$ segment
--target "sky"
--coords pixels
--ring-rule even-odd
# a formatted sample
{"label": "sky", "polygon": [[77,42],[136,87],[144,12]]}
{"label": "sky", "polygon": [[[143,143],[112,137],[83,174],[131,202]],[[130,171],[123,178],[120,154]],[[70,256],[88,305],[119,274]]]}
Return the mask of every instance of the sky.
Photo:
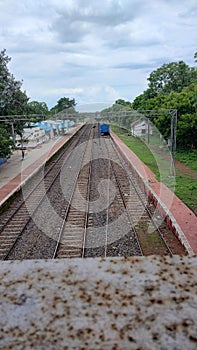
{"label": "sky", "polygon": [[80,111],[98,111],[113,104],[117,99],[123,99],[131,102],[148,87],[147,79],[151,72],[164,64],[182,60],[190,66],[194,66],[194,53],[197,47],[197,0],[88,0],[0,0],[0,51],[6,49],[7,55],[12,58],[8,68],[17,80],[23,81],[22,90],[25,90],[31,101],[46,102],[49,108],[53,107],[61,97],[75,98],[77,104],[76,109]]}

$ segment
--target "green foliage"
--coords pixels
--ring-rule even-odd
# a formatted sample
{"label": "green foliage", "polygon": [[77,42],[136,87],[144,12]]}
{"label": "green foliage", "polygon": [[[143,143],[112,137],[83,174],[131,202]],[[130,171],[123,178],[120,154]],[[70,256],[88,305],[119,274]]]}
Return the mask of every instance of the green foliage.
{"label": "green foliage", "polygon": [[178,145],[183,148],[187,147],[192,148],[193,148],[197,147],[197,113],[195,114],[185,114],[181,115],[178,121],[177,130],[177,135]]}
{"label": "green foliage", "polygon": [[[27,97],[26,93],[21,90],[22,82],[15,80],[14,76],[9,72],[7,65],[10,61],[10,58],[6,55],[6,51],[5,49],[0,52],[0,115],[3,116],[18,115],[22,115],[27,113],[27,108],[28,104],[27,103],[29,98]],[[0,152],[1,156],[10,156],[13,143],[10,139],[11,131],[11,125],[1,122],[0,133],[1,133],[0,140]],[[24,122],[16,120],[18,119],[14,117],[13,122],[15,133],[22,135],[23,130],[24,126]]]}
{"label": "green foliage", "polygon": [[176,176],[176,188],[175,193],[189,208],[195,212],[197,212],[197,180],[195,179],[190,178],[187,176]]}
{"label": "green foliage", "polygon": [[32,102],[28,102],[27,109],[29,114],[41,114],[39,115],[44,116],[48,114],[49,112],[47,104],[45,102],[31,101]]}
{"label": "green foliage", "polygon": [[55,106],[51,108],[50,112],[55,114],[65,110],[68,109],[73,109],[74,111],[74,108],[76,105],[75,99],[71,99],[64,97],[58,100],[56,105]]}
{"label": "green foliage", "polygon": [[27,107],[28,98],[25,92],[21,91],[22,82],[15,80],[14,76],[10,73],[7,67],[8,62],[9,63],[10,59],[6,54],[6,50],[2,50],[0,53],[0,115],[11,115],[22,114],[26,111]]}
{"label": "green foliage", "polygon": [[119,105],[131,108],[132,105],[130,101],[126,101],[122,99],[119,99],[115,101],[115,105]]}
{"label": "green foliage", "polygon": [[189,150],[185,150],[181,149],[183,150],[178,150],[176,154],[176,159],[181,162],[185,165],[189,167],[189,168],[197,173],[197,149]]}
{"label": "green foliage", "polygon": [[12,151],[13,143],[9,136],[9,132],[7,130],[5,126],[1,125],[0,128],[0,158],[9,157]]}
{"label": "green foliage", "polygon": [[105,113],[110,113],[122,111],[131,111],[132,107],[132,104],[128,101],[126,101],[122,99],[117,99],[119,100],[116,100],[114,104],[110,107],[103,110],[102,111],[103,115]]}
{"label": "green foliage", "polygon": [[[162,111],[161,115],[153,121],[166,140],[170,136],[171,124],[171,116],[167,113],[163,113],[164,109],[177,109],[178,114],[177,133],[177,143],[178,147],[186,148],[191,147],[189,148],[197,147],[197,136],[196,138],[197,130],[197,69],[187,65],[182,61],[162,65],[161,67],[151,73],[148,79],[149,83],[148,89],[142,94],[135,98],[132,104],[132,107],[137,110],[155,110]],[[197,56],[197,51],[195,55]]]}
{"label": "green foliage", "polygon": [[197,49],[196,52],[194,54],[194,59],[196,63],[197,61]]}
{"label": "green foliage", "polygon": [[143,92],[143,93],[136,97],[132,103],[131,107],[135,110],[144,110],[148,109],[147,106],[147,101],[152,98],[152,95],[150,90],[148,87],[148,89]]}
{"label": "green foliage", "polygon": [[169,138],[171,131],[171,117],[169,113],[165,112],[160,116],[159,117],[154,119],[153,122],[161,133],[165,140],[167,140]]}
{"label": "green foliage", "polygon": [[143,140],[138,137],[134,137],[128,136],[128,132],[114,125],[111,126],[112,129],[120,138],[138,157],[141,161],[149,167],[151,171],[153,171],[156,176],[157,180],[159,181],[163,180],[162,181],[167,185],[169,181],[168,175],[169,177],[169,164],[170,160],[166,156],[165,152],[162,154],[155,149],[151,149],[151,146],[146,145],[146,144]]}
{"label": "green foliage", "polygon": [[[172,183],[171,180],[168,176],[169,164],[166,160],[166,156],[162,157],[160,154],[155,157],[154,152],[149,149],[140,139],[136,137],[132,137],[128,136],[126,131],[123,130],[116,126],[111,126],[112,129],[120,138],[149,168],[156,176],[157,180],[163,181],[162,182],[173,191],[174,189],[174,179]],[[191,176],[183,170],[181,171],[176,165],[175,193],[191,210],[196,211],[197,209],[197,180]],[[197,150],[193,150],[191,151],[179,151],[177,154],[177,158],[190,168],[197,173]],[[161,176],[161,169],[162,167],[162,172],[164,176]],[[166,168],[166,174],[164,172]]]}
{"label": "green foliage", "polygon": [[169,93],[172,91],[177,92],[181,92],[184,87],[188,86],[197,80],[197,72],[195,68],[189,66],[182,61],[174,62],[167,64],[162,65],[161,67],[151,73],[148,79],[149,83],[148,85],[151,96],[154,97],[161,93]]}
{"label": "green foliage", "polygon": [[[144,109],[156,109],[160,107],[163,108],[178,108],[176,98],[180,97],[180,102],[183,97],[185,98],[189,98],[188,94],[191,93],[197,105],[196,96],[197,72],[197,68],[190,67],[182,61],[178,62],[174,62],[164,65],[151,73],[148,79],[149,83],[149,88],[140,95],[135,98],[132,104],[133,109],[143,110]],[[183,95],[176,95],[176,93],[181,93],[183,90]],[[173,106],[176,105],[176,107]]]}
{"label": "green foliage", "polygon": [[[146,108],[149,109],[155,109],[159,110],[166,109],[177,109],[178,113],[177,134],[177,142],[178,146],[183,147],[197,147],[197,90],[197,83],[184,88],[180,93],[176,92],[170,92],[168,95],[160,94],[158,96],[147,101]],[[165,114],[154,120],[155,124],[163,135],[166,139],[170,134],[170,118],[169,114]]]}

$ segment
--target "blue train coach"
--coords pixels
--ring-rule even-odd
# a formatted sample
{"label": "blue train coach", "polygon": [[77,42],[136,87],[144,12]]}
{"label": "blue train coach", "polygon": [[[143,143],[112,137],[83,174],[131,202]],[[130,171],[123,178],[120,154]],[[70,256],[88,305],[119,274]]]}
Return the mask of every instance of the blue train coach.
{"label": "blue train coach", "polygon": [[100,124],[100,134],[103,135],[109,135],[110,133],[110,128],[108,124],[102,123],[104,124]]}

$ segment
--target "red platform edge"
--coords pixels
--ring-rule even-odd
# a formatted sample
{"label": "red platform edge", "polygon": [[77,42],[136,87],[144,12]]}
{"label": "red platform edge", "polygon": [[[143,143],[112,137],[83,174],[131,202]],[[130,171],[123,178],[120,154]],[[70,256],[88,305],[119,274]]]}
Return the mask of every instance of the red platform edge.
{"label": "red platform edge", "polygon": [[116,134],[111,131],[111,136],[118,148],[123,157],[131,167],[139,181],[140,184],[144,189],[154,204],[159,209],[160,213],[164,215],[166,223],[178,238],[186,249],[189,255],[192,256],[197,254],[197,218],[195,214],[166,186],[161,182],[157,181],[154,173],[131,151],[120,139]]}

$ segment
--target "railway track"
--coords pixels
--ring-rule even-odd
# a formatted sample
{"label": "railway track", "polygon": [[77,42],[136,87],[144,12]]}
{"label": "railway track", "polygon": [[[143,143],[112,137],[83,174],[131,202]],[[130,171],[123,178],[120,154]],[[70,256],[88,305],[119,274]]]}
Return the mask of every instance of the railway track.
{"label": "railway track", "polygon": [[94,151],[95,164],[92,170],[94,174],[92,178],[90,202],[90,211],[88,215],[88,224],[85,248],[85,257],[101,256],[103,257],[112,256],[120,256],[143,255],[134,229],[130,219],[120,187],[117,180],[116,173],[113,167],[113,154],[109,152],[107,144],[111,141],[109,139],[102,138],[97,141]]}
{"label": "railway track", "polygon": [[91,171],[92,145],[94,137],[94,127],[90,131],[90,137],[84,146],[84,152],[81,159],[79,170],[76,175],[75,180],[73,185],[73,189],[65,215],[61,226],[56,245],[52,258],[83,257],[84,253],[84,243],[86,234],[87,224],[87,214],[89,198],[89,187],[90,183]]}
{"label": "railway track", "polygon": [[[142,190],[137,182],[131,174],[122,158],[118,152],[113,142],[110,140],[106,146],[109,150],[109,154],[113,155],[113,159],[112,166],[116,179],[121,195],[123,201],[132,225],[134,231],[142,251],[143,253],[143,240],[140,233],[144,232],[149,237],[154,235],[154,239],[155,247],[152,247],[151,252],[157,254],[159,249],[160,255],[168,255],[172,256],[173,253],[161,231],[151,212],[148,207],[148,198]],[[122,172],[122,167],[130,184],[129,195],[124,191],[128,190],[125,187],[125,181],[123,181]]]}
{"label": "railway track", "polygon": [[[81,137],[75,137],[72,143],[69,148],[60,153],[60,154],[56,159],[51,162],[46,171],[42,170],[42,174],[39,173],[32,181],[28,183],[23,190],[23,199],[16,203],[16,208],[12,208],[12,214],[3,220],[4,222],[0,229],[0,259],[3,260],[7,259],[12,253],[13,248],[17,242],[22,236],[25,229],[33,219],[34,215],[44,202],[48,195],[53,185],[58,178],[62,169],[62,167],[65,161],[68,161],[72,154],[72,150],[80,144],[80,142],[87,140],[87,129],[91,128],[87,126],[80,132]],[[42,212],[42,209],[39,210]]]}
{"label": "railway track", "polygon": [[25,201],[19,200],[16,208],[0,229],[0,259],[23,259],[89,257],[127,256],[148,254],[172,255],[177,253],[184,254],[183,246],[175,249],[173,244],[177,246],[179,242],[171,244],[171,240],[175,240],[173,234],[168,231],[166,226],[159,225],[154,220],[152,211],[155,211],[129,169],[128,165],[124,162],[110,138],[100,137],[98,125],[86,125],[80,133],[59,157],[53,160],[42,175],[35,178],[28,184],[23,192]]}
{"label": "railway track", "polygon": [[[116,148],[113,142],[110,138],[101,138],[98,143],[96,159],[99,164],[94,172],[93,181],[96,183],[92,185],[92,196],[90,205],[92,214],[89,214],[89,220],[87,232],[86,247],[85,257],[101,256],[103,257],[110,256],[120,256],[143,255],[157,254],[161,255],[186,254],[185,250],[175,236],[168,228],[160,214],[149,201],[148,197],[132,174],[130,168],[123,160]],[[99,196],[102,197],[100,210],[94,201],[97,196],[99,182],[103,179],[111,179],[101,190],[101,184]],[[104,203],[106,209],[102,210]],[[99,154],[103,156],[100,160]],[[101,169],[99,174],[97,169]]]}

